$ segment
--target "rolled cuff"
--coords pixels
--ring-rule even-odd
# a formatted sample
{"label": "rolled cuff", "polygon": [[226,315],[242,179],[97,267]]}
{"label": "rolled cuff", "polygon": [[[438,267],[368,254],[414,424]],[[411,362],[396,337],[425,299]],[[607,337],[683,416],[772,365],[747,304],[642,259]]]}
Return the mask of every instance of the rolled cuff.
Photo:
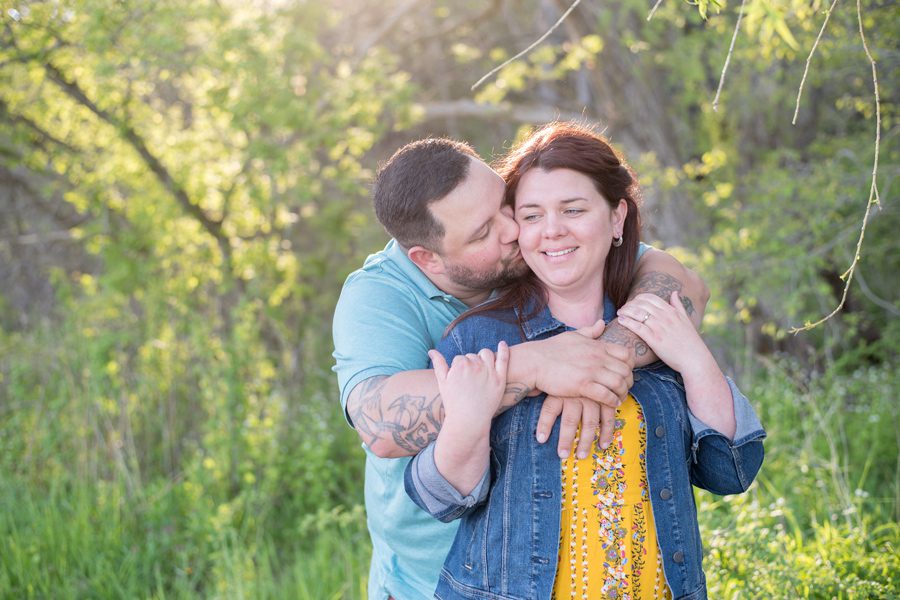
{"label": "rolled cuff", "polygon": [[407,467],[405,481],[407,492],[417,505],[433,516],[443,521],[448,521],[458,518],[469,509],[487,499],[490,484],[490,469],[486,468],[482,478],[469,495],[464,496],[443,477],[436,466],[434,455],[435,444],[433,441],[411,461]]}
{"label": "rolled cuff", "polygon": [[[765,432],[759,419],[749,401],[730,377],[726,377],[732,396],[736,427],[735,434],[732,442],[730,443],[731,447],[738,447],[748,442],[766,437]],[[722,434],[698,418],[689,411],[689,417],[694,435],[693,441],[695,445],[704,437],[711,435],[722,435]]]}

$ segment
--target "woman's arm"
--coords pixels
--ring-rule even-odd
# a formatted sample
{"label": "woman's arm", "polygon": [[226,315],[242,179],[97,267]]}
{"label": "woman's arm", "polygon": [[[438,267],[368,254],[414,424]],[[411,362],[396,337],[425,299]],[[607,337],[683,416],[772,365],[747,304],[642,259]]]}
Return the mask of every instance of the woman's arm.
{"label": "woman's arm", "polygon": [[501,340],[496,353],[484,348],[477,354],[457,354],[449,367],[443,354],[435,350],[430,353],[445,412],[443,423],[435,441],[410,461],[405,473],[404,482],[407,493],[416,504],[440,520],[448,521],[459,517],[486,497],[489,483],[490,430],[493,417],[501,405],[506,388],[506,375],[509,358],[509,347]]}
{"label": "woman's arm", "polygon": [[765,433],[753,409],[745,397],[723,373],[692,323],[677,292],[673,292],[668,303],[653,295],[641,295],[619,311],[619,320],[623,326],[641,336],[661,359],[682,375],[693,434],[691,450],[691,480],[694,485],[721,495],[744,492],[752,482],[761,466],[764,454],[762,443]]}
{"label": "woman's arm", "polygon": [[444,405],[445,415],[444,422],[435,442],[434,460],[439,473],[461,494],[468,495],[483,477],[488,467],[490,448],[489,438],[492,419],[500,406],[505,392],[509,349],[505,341],[500,341],[495,355],[490,349],[483,349],[477,354],[456,355],[450,367],[442,354],[435,350],[429,352]]}
{"label": "woman's arm", "polygon": [[728,382],[708,348],[695,328],[678,292],[672,291],[668,303],[653,294],[641,294],[619,311],[618,321],[625,327],[639,336],[646,342],[659,358],[682,375],[689,408],[692,414],[729,439],[733,439],[736,429],[734,409]]}

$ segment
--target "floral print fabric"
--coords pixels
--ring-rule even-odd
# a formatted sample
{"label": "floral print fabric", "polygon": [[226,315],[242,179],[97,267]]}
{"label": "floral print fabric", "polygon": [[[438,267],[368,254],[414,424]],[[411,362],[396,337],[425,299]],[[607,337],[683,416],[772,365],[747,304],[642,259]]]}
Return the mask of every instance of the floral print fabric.
{"label": "floral print fabric", "polygon": [[594,443],[591,457],[579,461],[574,455],[574,449],[562,464],[562,501],[560,547],[554,594],[556,600],[575,599],[632,600],[655,599],[671,599],[671,594],[665,581],[648,490],[645,461],[646,426],[640,406],[630,395],[617,410],[613,442],[604,450]]}

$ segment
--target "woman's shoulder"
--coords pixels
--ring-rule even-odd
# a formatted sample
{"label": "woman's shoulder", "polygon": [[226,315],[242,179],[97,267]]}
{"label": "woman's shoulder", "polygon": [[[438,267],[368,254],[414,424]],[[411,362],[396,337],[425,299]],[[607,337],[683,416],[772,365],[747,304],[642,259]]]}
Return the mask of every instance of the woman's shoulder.
{"label": "woman's shoulder", "polygon": [[456,323],[438,345],[437,349],[446,356],[449,349],[453,355],[476,352],[484,348],[496,349],[497,344],[501,341],[505,341],[510,345],[522,342],[521,331],[515,311],[511,309],[497,309],[468,316]]}

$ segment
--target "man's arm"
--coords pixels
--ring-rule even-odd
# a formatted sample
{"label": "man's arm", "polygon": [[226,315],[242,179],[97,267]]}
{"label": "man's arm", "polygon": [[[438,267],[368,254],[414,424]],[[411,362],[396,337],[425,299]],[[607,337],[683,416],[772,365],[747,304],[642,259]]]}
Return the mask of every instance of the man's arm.
{"label": "man's arm", "polygon": [[[676,259],[669,254],[655,249],[649,249],[639,261],[632,288],[629,293],[629,302],[640,293],[650,293],[668,301],[673,291],[679,292],[684,308],[695,327],[699,329],[709,296],[709,289],[701,278],[693,271],[685,267]],[[600,337],[602,341],[621,345],[634,350],[635,366],[644,366],[657,360],[656,356],[641,338],[614,320],[606,328]]]}
{"label": "man's arm", "polygon": [[[444,409],[433,370],[424,369],[402,372],[389,376],[376,376],[361,382],[351,392],[347,401],[347,414],[362,440],[375,455],[385,458],[391,458],[414,455],[422,450],[437,437],[444,419]],[[502,405],[508,408],[526,396],[530,390],[520,383],[508,382]]]}
{"label": "man's arm", "polygon": [[[501,410],[509,408],[530,394],[540,382],[541,389],[560,396],[587,396],[596,402],[616,406],[631,386],[631,366],[626,355],[616,348],[578,332],[569,332],[545,340],[528,342],[511,347],[506,387]],[[375,376],[360,382],[349,394],[346,405],[347,415],[363,441],[374,454],[385,459],[417,454],[436,438],[444,418],[443,405],[433,371],[423,369],[399,372],[389,376]],[[565,442],[570,448],[575,432],[573,427]]]}

